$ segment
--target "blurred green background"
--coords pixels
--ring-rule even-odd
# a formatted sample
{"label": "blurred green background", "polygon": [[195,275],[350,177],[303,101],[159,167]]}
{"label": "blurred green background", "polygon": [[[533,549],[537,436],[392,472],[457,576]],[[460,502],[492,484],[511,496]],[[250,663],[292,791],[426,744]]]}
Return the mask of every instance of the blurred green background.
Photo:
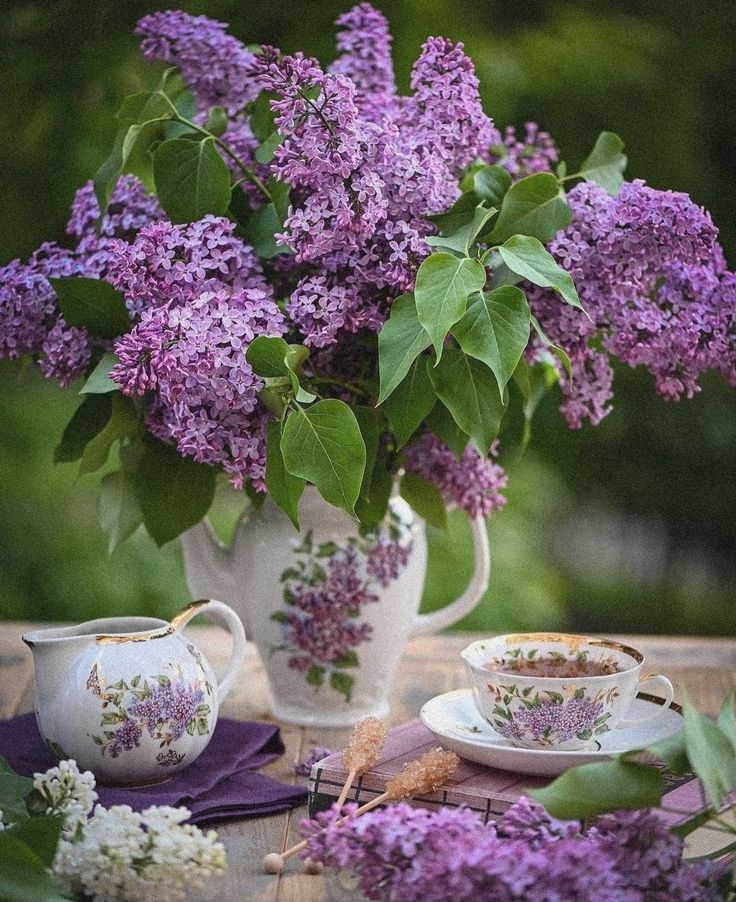
{"label": "blurred green background", "polygon": [[[736,393],[712,378],[695,400],[671,406],[658,398],[646,373],[621,368],[617,373],[615,411],[601,426],[570,433],[557,412],[558,398],[550,396],[540,410],[529,453],[509,465],[508,506],[489,523],[494,557],[492,584],[485,601],[462,625],[490,629],[564,628],[609,631],[736,633],[736,478]],[[736,258],[736,194],[733,190],[734,111],[736,107],[736,3],[639,0],[507,3],[478,0],[389,0],[377,3],[391,22],[397,75],[402,88],[425,36],[441,33],[465,42],[481,78],[486,107],[501,127],[534,119],[556,137],[563,159],[579,162],[603,128],[622,134],[630,158],[628,177],[643,177],[654,186],[685,190],[713,213],[731,264]],[[140,2],[11,2],[1,18],[0,81],[5,87],[0,178],[1,262],[27,254],[44,239],[61,239],[74,189],[88,179],[106,154],[114,131],[113,114],[124,96],[152,82],[154,75],[139,59],[132,27],[139,17],[162,6]],[[81,619],[106,613],[173,613],[187,598],[178,544],[159,550],[141,533],[110,557],[95,516],[96,488],[90,477],[77,481],[73,466],[51,464],[53,447],[78,398],[45,382],[33,367],[0,361],[0,618]],[[231,31],[247,43],[267,42],[330,60],[334,54],[332,21],[350,2],[180,2],[181,8],[231,22]],[[431,608],[455,596],[469,576],[467,524],[457,514],[447,535],[431,531],[431,571],[424,605]]]}

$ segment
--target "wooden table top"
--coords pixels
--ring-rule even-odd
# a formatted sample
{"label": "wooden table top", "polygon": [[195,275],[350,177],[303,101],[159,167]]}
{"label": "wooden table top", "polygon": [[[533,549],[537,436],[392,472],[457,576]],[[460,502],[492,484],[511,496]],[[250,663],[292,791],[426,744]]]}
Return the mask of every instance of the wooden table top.
{"label": "wooden table top", "polygon": [[[355,899],[357,893],[334,876],[308,876],[300,873],[300,863],[292,858],[279,878],[262,873],[261,860],[267,852],[283,850],[298,841],[297,823],[306,814],[303,807],[286,814],[220,824],[217,829],[228,851],[229,868],[222,880],[212,880],[203,895],[192,895],[192,900],[205,898],[243,902],[310,902]],[[663,672],[673,680],[678,702],[686,697],[704,713],[715,715],[724,696],[736,688],[736,640],[692,637],[617,636],[645,653],[647,670]],[[465,682],[458,652],[478,635],[464,633],[411,639],[400,662],[391,701],[390,726],[415,718],[423,704],[434,695],[463,686]],[[7,718],[33,709],[33,671],[31,653],[19,639],[23,632],[40,624],[0,622],[0,718]],[[264,670],[250,642],[241,677],[222,707],[222,716],[246,720],[269,720],[269,697]],[[304,779],[293,775],[293,762],[301,760],[313,746],[343,747],[348,730],[304,728],[282,723],[281,734],[286,747],[286,754],[262,771],[281,781],[296,782]],[[217,671],[224,668],[229,651],[215,627],[192,627],[192,636]]]}

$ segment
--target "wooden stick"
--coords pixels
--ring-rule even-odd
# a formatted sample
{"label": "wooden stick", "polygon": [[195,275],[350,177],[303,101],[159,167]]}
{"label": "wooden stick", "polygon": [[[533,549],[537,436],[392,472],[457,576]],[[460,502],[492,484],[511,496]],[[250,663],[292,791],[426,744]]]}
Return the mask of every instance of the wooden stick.
{"label": "wooden stick", "polygon": [[342,807],[354,780],[358,774],[357,769],[354,769],[349,772],[345,783],[336,802],[338,809]]}
{"label": "wooden stick", "polygon": [[[395,777],[388,781],[386,791],[360,807],[352,813],[337,819],[334,823],[341,824],[350,819],[358,816],[389,800],[396,801],[439,789],[454,773],[459,763],[459,757],[453,753],[437,748],[426,753],[416,760],[406,763],[401,771]],[[304,840],[281,853],[270,853],[262,860],[265,871],[274,874],[280,873],[286,860],[306,848],[309,840]],[[347,785],[351,782],[349,778]]]}

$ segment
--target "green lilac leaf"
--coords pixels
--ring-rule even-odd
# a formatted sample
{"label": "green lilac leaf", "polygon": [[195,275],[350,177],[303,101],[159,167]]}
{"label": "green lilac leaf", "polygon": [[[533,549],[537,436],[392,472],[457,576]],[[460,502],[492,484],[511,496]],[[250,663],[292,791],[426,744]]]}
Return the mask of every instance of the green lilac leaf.
{"label": "green lilac leaf", "polygon": [[438,438],[452,450],[458,460],[461,459],[469,441],[469,436],[458,425],[445,405],[438,400],[426,418],[427,426]]}
{"label": "green lilac leaf", "polygon": [[724,700],[717,719],[718,726],[724,735],[728,738],[736,753],[736,720],[735,697],[734,693],[730,693]]}
{"label": "green lilac leaf", "polygon": [[246,492],[235,489],[228,480],[221,480],[217,484],[213,501],[207,512],[206,519],[216,538],[221,545],[227,548],[232,546],[245,513],[252,504],[251,500]]}
{"label": "green lilac leaf", "polygon": [[324,681],[324,677],[325,673],[324,668],[316,665],[311,665],[306,674],[306,680],[308,684],[318,687],[322,685]]}
{"label": "green lilac leaf", "polygon": [[285,138],[275,129],[255,151],[254,155],[257,162],[263,164],[270,163],[273,159],[276,150]]}
{"label": "green lilac leaf", "polygon": [[466,256],[475,240],[487,222],[498,210],[480,205],[475,208],[471,220],[452,232],[443,231],[441,236],[428,236],[425,240],[427,244],[433,247],[447,248]]}
{"label": "green lilac leaf", "polygon": [[222,136],[227,129],[228,123],[228,118],[227,111],[221,106],[214,106],[209,110],[208,115],[203,127],[207,131],[213,135],[218,137]]}
{"label": "green lilac leaf", "polygon": [[572,220],[572,211],[565,199],[557,178],[550,173],[537,173],[521,179],[510,187],[504,197],[498,217],[493,228],[485,240],[490,244],[501,244],[514,235],[532,236],[542,242],[548,241],[556,235],[558,231],[567,227]]}
{"label": "green lilac leaf", "polygon": [[383,408],[397,443],[397,449],[403,447],[432,409],[436,401],[436,395],[428,371],[430,363],[428,356],[420,356],[414,362],[405,378],[383,404]]}
{"label": "green lilac leaf", "polygon": [[249,125],[254,136],[262,143],[268,139],[275,129],[275,124],[274,113],[271,107],[271,101],[278,99],[278,95],[272,92],[262,91],[255,100],[248,104]]}
{"label": "green lilac leaf", "polygon": [[388,449],[379,445],[377,456],[368,481],[364,478],[361,488],[361,492],[355,507],[356,515],[362,527],[367,530],[374,529],[384,520],[387,511],[393,485],[394,475]]}
{"label": "green lilac leaf", "polygon": [[305,487],[305,480],[289,473],[285,468],[281,449],[282,437],[282,430],[281,423],[272,420],[268,425],[266,469],[266,483],[271,497],[275,504],[285,512],[296,529],[300,529],[298,513],[299,503]]}
{"label": "green lilac leaf", "polygon": [[684,730],[677,734],[658,741],[647,747],[647,752],[652,754],[667,765],[668,769],[677,775],[683,775],[691,770],[687,752]]}
{"label": "green lilac leaf", "polygon": [[369,500],[370,484],[376,461],[379,446],[380,430],[379,411],[375,408],[359,405],[351,407],[357,420],[366,450],[366,460],[360,493]]}
{"label": "green lilac leaf", "polygon": [[[113,192],[122,172],[127,169],[134,153],[142,154],[155,137],[162,137],[164,125],[171,115],[171,109],[164,98],[157,92],[152,93],[146,91],[127,96],[115,117],[120,124],[110,154],[100,167],[94,177],[94,186],[101,217],[106,213]],[[141,127],[145,122],[148,126],[142,131]]]}
{"label": "green lilac leaf", "polygon": [[424,519],[431,526],[443,529],[447,529],[447,516],[445,504],[441,494],[435,486],[416,473],[408,472],[402,477],[400,487],[400,494],[418,515]]}
{"label": "green lilac leaf", "polygon": [[194,141],[183,138],[174,138],[161,143],[154,154],[154,177],[158,199],[171,220],[176,223],[187,223],[196,221],[208,214],[222,216],[227,212],[231,196],[230,173],[228,167],[216,149],[213,138],[207,138],[201,141]]}
{"label": "green lilac leaf", "polygon": [[64,819],[62,815],[46,816],[27,818],[16,823],[12,828],[14,838],[28,844],[35,854],[48,869],[53,863]]}
{"label": "green lilac leaf", "polygon": [[175,448],[147,436],[144,452],[133,475],[136,493],[143,515],[145,527],[158,546],[162,546],[199,522],[211,506],[215,489],[215,471],[213,467],[198,463],[190,458],[181,456]]}
{"label": "green lilac leaf", "polygon": [[437,227],[442,234],[452,234],[465,226],[473,220],[477,208],[481,200],[473,191],[461,195],[449,210],[443,213],[434,215],[428,217]]}
{"label": "green lilac leaf", "polygon": [[231,198],[230,211],[241,227],[242,233],[247,243],[253,247],[258,256],[264,259],[271,259],[276,256],[294,253],[288,246],[276,244],[275,235],[284,231],[284,224],[290,202],[289,195],[289,185],[270,177],[266,185],[272,200],[255,210],[250,207],[246,194],[241,190],[234,191]]}
{"label": "green lilac leaf", "polygon": [[104,394],[119,390],[120,387],[110,378],[109,374],[112,369],[119,361],[116,355],[112,353],[105,353],[101,359],[87,379],[84,385],[80,390],[80,394]]}
{"label": "green lilac leaf", "polygon": [[288,416],[282,434],[281,447],[285,468],[290,474],[312,482],[326,501],[354,516],[366,463],[366,448],[356,417],[345,403],[336,399],[326,399],[318,402],[308,409],[299,408]]}
{"label": "green lilac leaf", "polygon": [[106,281],[79,276],[49,279],[56,293],[60,311],[67,325],[87,329],[92,335],[106,339],[113,339],[128,331],[132,325],[125,303],[124,296]]}
{"label": "green lilac leaf", "polygon": [[97,433],[87,444],[80,458],[79,475],[94,472],[101,468],[106,462],[113,445],[122,439],[133,437],[143,429],[132,401],[119,394],[111,394],[111,413],[108,421],[102,430]]}
{"label": "green lilac leaf", "polygon": [[0,898],[5,902],[60,902],[73,898],[62,892],[51,875],[49,869],[58,844],[63,817],[31,817],[20,830],[20,825],[0,831]]}
{"label": "green lilac leaf", "polygon": [[524,292],[514,286],[505,286],[486,293],[477,293],[470,297],[465,315],[452,329],[452,333],[466,354],[485,363],[493,372],[496,377],[500,398],[528,343],[530,331],[530,311]]}
{"label": "green lilac leaf", "polygon": [[461,349],[447,348],[438,366],[430,368],[430,376],[437,395],[450,412],[460,429],[469,436],[483,456],[487,455],[491,444],[498,434],[504,410],[503,404],[499,396],[496,380],[491,370],[483,363],[467,355]]}
{"label": "green lilac leaf", "polygon": [[689,704],[685,704],[683,708],[685,739],[688,758],[694,772],[700,779],[713,807],[719,807],[724,797],[736,788],[736,752],[729,738],[714,721],[699,712]]}
{"label": "green lilac leaf", "polygon": [[378,337],[380,387],[378,403],[383,403],[402,381],[407,374],[413,362],[431,343],[431,339],[419,320],[414,295],[406,294],[399,297],[393,302],[389,319],[384,323]]}
{"label": "green lilac leaf", "polygon": [[277,337],[257,336],[251,342],[246,353],[246,359],[255,373],[263,377],[288,376],[288,367],[286,361],[290,346],[283,338]]}
{"label": "green lilac leaf", "polygon": [[417,317],[429,336],[436,352],[437,360],[441,359],[444,341],[450,329],[464,315],[469,295],[482,289],[486,280],[486,271],[477,259],[459,258],[443,252],[430,255],[420,266],[417,273],[415,291]]}
{"label": "green lilac leaf", "polygon": [[88,442],[103,429],[110,419],[112,408],[112,401],[109,394],[92,394],[85,397],[71,418],[64,430],[59,444],[54,451],[54,462],[59,463],[75,462],[80,459]]}
{"label": "green lilac leaf", "polygon": [[497,165],[481,165],[467,174],[461,183],[462,191],[472,190],[477,196],[493,207],[501,208],[504,197],[512,185],[512,177],[504,167]]}
{"label": "green lilac leaf", "polygon": [[619,192],[624,182],[623,173],[627,164],[627,157],[623,152],[624,144],[619,136],[611,132],[602,132],[598,137],[592,151],[581,164],[577,175],[596,183],[606,190],[609,195],[614,196]]}
{"label": "green lilac leaf", "polygon": [[550,287],[557,291],[569,305],[583,310],[574,284],[570,274],[560,267],[555,260],[538,239],[529,236],[515,235],[507,240],[498,250],[505,264],[514,272],[541,287]]}
{"label": "green lilac leaf", "polygon": [[24,819],[28,816],[25,799],[33,789],[33,780],[18,774],[12,769],[4,757],[0,757],[0,809],[3,813],[3,821],[8,824]]}
{"label": "green lilac leaf", "polygon": [[536,317],[532,316],[531,322],[537,335],[549,350],[552,353],[560,360],[567,374],[569,380],[573,381],[573,373],[570,359],[566,351],[559,346],[554,344],[546,335]]}
{"label": "green lilac leaf", "polygon": [[552,816],[565,820],[594,817],[608,812],[625,809],[630,810],[658,806],[665,788],[665,779],[656,767],[618,759],[575,767],[565,772],[545,788],[532,790],[528,794],[543,805]]}
{"label": "green lilac leaf", "polygon": [[143,514],[139,505],[133,481],[129,475],[123,471],[117,471],[109,474],[102,479],[98,501],[98,519],[108,539],[108,551],[111,555],[116,547],[132,535],[143,522]]}

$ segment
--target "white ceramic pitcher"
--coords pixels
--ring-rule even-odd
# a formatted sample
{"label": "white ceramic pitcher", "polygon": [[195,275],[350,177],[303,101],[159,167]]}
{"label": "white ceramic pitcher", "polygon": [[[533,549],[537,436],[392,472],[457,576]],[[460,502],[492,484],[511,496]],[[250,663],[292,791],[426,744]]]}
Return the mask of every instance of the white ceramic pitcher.
{"label": "white ceramic pitcher", "polygon": [[182,536],[186,573],[192,597],[213,596],[227,600],[243,619],[265,665],[273,695],[272,711],[277,718],[307,726],[347,726],[369,715],[384,717],[388,711],[388,695],[403,646],[410,635],[433,632],[455,623],[478,603],[489,583],[490,555],[484,520],[478,518],[472,522],[475,572],[463,596],[439,611],[422,615],[418,613],[424,587],[427,553],[424,523],[415,517],[403,498],[392,498],[389,515],[376,535],[361,536],[354,521],[322,500],[314,488],[308,487],[300,504],[301,533],[297,533],[285,515],[268,499],[241,524],[231,548],[220,544],[205,521]]}
{"label": "white ceramic pitcher", "polygon": [[[231,608],[218,601],[194,601],[170,621],[145,617],[100,618],[74,626],[30,631],[22,637],[33,653],[36,682],[36,716],[41,735],[54,756],[75,759],[81,768],[91,770],[99,781],[108,784],[137,784],[159,782],[195,760],[208,744],[216,723],[220,704],[232,687],[245,654],[245,635],[241,620]],[[190,619],[201,612],[231,632],[233,644],[231,658],[223,678],[218,682],[207,660],[183,630]]]}

